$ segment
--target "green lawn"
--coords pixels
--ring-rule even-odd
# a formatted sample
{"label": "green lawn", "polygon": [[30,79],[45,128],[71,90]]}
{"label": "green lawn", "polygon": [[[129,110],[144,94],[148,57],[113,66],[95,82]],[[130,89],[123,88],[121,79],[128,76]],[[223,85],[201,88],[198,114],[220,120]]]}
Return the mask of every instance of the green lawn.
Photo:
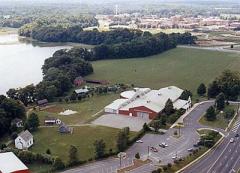
{"label": "green lawn", "polygon": [[[119,129],[109,128],[110,127],[92,126],[86,126],[82,127],[75,127],[73,133],[74,134],[62,134],[58,133],[57,128],[40,128],[37,132],[33,133],[35,142],[31,150],[37,153],[45,153],[48,148],[51,150],[52,155],[59,156],[62,160],[67,161],[68,159],[68,152],[70,145],[75,145],[78,149],[78,155],[81,160],[85,160],[94,157],[94,151],[95,149],[93,145],[94,141],[98,139],[103,139],[106,144],[106,151],[108,151],[111,147],[115,152],[116,148],[116,139]],[[137,133],[129,132],[131,137]]]}
{"label": "green lawn", "polygon": [[208,84],[216,77],[225,69],[237,70],[240,71],[240,58],[239,54],[214,51],[203,50],[184,48],[177,48],[161,54],[149,57],[143,58],[127,59],[109,60],[105,60],[93,62],[94,74],[88,76],[88,78],[95,79],[104,79],[108,80],[112,83],[122,83],[135,84],[139,86],[155,88],[157,89],[163,87],[171,85],[175,85],[179,87],[184,88],[191,90],[196,94],[196,90],[200,83]]}
{"label": "green lawn", "polygon": [[[217,116],[217,119],[214,121],[207,121],[203,115],[199,121],[202,125],[205,125],[211,127],[215,127],[225,129],[228,125],[231,120],[232,119],[226,119],[223,114],[219,113]],[[229,105],[228,107],[233,108],[236,112],[237,106],[238,105]]]}
{"label": "green lawn", "polygon": [[[102,110],[105,106],[109,104],[114,100],[119,97],[119,94],[114,94],[110,93],[112,94],[100,95],[95,95],[92,97],[82,101],[73,103],[68,103],[64,102],[60,103],[54,103],[52,104],[57,106],[55,106],[46,110],[40,111],[36,111],[36,112],[39,116],[41,124],[43,124],[46,116],[49,116],[58,118],[67,124],[80,124],[85,123],[93,119],[93,115]],[[66,110],[67,109],[71,109],[69,110],[77,111],[78,113],[71,115],[66,116],[60,115],[58,114],[62,111]]]}

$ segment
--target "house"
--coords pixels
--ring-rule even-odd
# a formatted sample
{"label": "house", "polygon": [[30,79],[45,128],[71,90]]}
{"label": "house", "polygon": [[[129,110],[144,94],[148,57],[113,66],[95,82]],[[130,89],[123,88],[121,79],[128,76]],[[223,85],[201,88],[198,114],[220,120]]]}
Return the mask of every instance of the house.
{"label": "house", "polygon": [[61,120],[53,117],[45,117],[44,124],[47,125],[51,125],[49,126],[54,125],[59,124],[57,125],[61,124]]}
{"label": "house", "polygon": [[44,100],[38,100],[37,102],[38,106],[43,107],[47,105],[48,104],[48,100],[46,99],[42,99]]}
{"label": "house", "polygon": [[85,81],[83,77],[79,76],[80,77],[75,78],[74,83],[75,86],[80,86],[86,83],[85,82]]}
{"label": "house", "polygon": [[89,89],[85,88],[81,89],[76,89],[74,92],[77,94],[82,95],[80,94],[85,94],[89,93]]}
{"label": "house", "polygon": [[181,95],[183,92],[183,90],[177,87],[173,86],[169,86],[169,87],[162,88],[158,90],[152,90],[149,88],[134,88],[134,90],[122,92],[120,95],[120,99],[115,100],[104,108],[105,113],[115,114],[119,114],[131,116],[140,117],[146,119],[153,119],[163,111],[165,107],[165,105],[168,99],[170,99],[173,103],[174,108],[178,110],[179,109],[183,109],[188,110],[191,106],[191,98],[188,99],[190,100],[185,100],[179,99]]}
{"label": "house", "polygon": [[59,126],[58,132],[59,130],[59,132],[64,134],[65,133],[72,133],[73,132],[73,128],[72,128],[68,126],[64,123],[62,122]]}
{"label": "house", "polygon": [[5,152],[7,153],[0,153],[0,173],[30,173],[29,169],[26,166],[14,153],[10,152]]}
{"label": "house", "polygon": [[18,149],[27,149],[33,145],[33,136],[27,129],[26,131],[22,131],[15,140],[15,147]]}
{"label": "house", "polygon": [[11,126],[15,125],[15,126],[19,128],[22,127],[23,127],[23,121],[21,119],[17,118],[13,119],[11,122]]}

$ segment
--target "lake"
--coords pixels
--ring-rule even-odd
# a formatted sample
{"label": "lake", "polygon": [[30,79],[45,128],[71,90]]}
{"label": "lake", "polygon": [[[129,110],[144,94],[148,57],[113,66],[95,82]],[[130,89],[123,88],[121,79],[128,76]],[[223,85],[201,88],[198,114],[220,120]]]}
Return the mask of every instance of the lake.
{"label": "lake", "polygon": [[32,42],[26,39],[20,39],[17,34],[5,34],[0,36],[0,94],[5,94],[8,89],[13,88],[23,87],[30,84],[36,84],[42,80],[42,73],[41,68],[43,64],[45,59],[50,57],[56,51],[60,49],[67,48],[72,48],[68,45],[56,45],[45,43]]}

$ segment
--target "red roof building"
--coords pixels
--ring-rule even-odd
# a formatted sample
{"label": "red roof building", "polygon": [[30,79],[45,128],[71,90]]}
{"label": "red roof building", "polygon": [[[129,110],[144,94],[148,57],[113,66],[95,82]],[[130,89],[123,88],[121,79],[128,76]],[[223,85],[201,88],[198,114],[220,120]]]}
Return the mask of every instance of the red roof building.
{"label": "red roof building", "polygon": [[5,152],[7,153],[0,153],[0,173],[30,173],[29,169],[26,166],[14,153],[10,152]]}

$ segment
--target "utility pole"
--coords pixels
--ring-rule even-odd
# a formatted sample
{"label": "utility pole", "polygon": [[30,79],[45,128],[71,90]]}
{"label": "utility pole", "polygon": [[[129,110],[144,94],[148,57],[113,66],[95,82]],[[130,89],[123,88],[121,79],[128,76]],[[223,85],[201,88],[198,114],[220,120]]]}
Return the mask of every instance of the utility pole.
{"label": "utility pole", "polygon": [[150,152],[150,147],[148,145],[148,158],[149,160]]}

